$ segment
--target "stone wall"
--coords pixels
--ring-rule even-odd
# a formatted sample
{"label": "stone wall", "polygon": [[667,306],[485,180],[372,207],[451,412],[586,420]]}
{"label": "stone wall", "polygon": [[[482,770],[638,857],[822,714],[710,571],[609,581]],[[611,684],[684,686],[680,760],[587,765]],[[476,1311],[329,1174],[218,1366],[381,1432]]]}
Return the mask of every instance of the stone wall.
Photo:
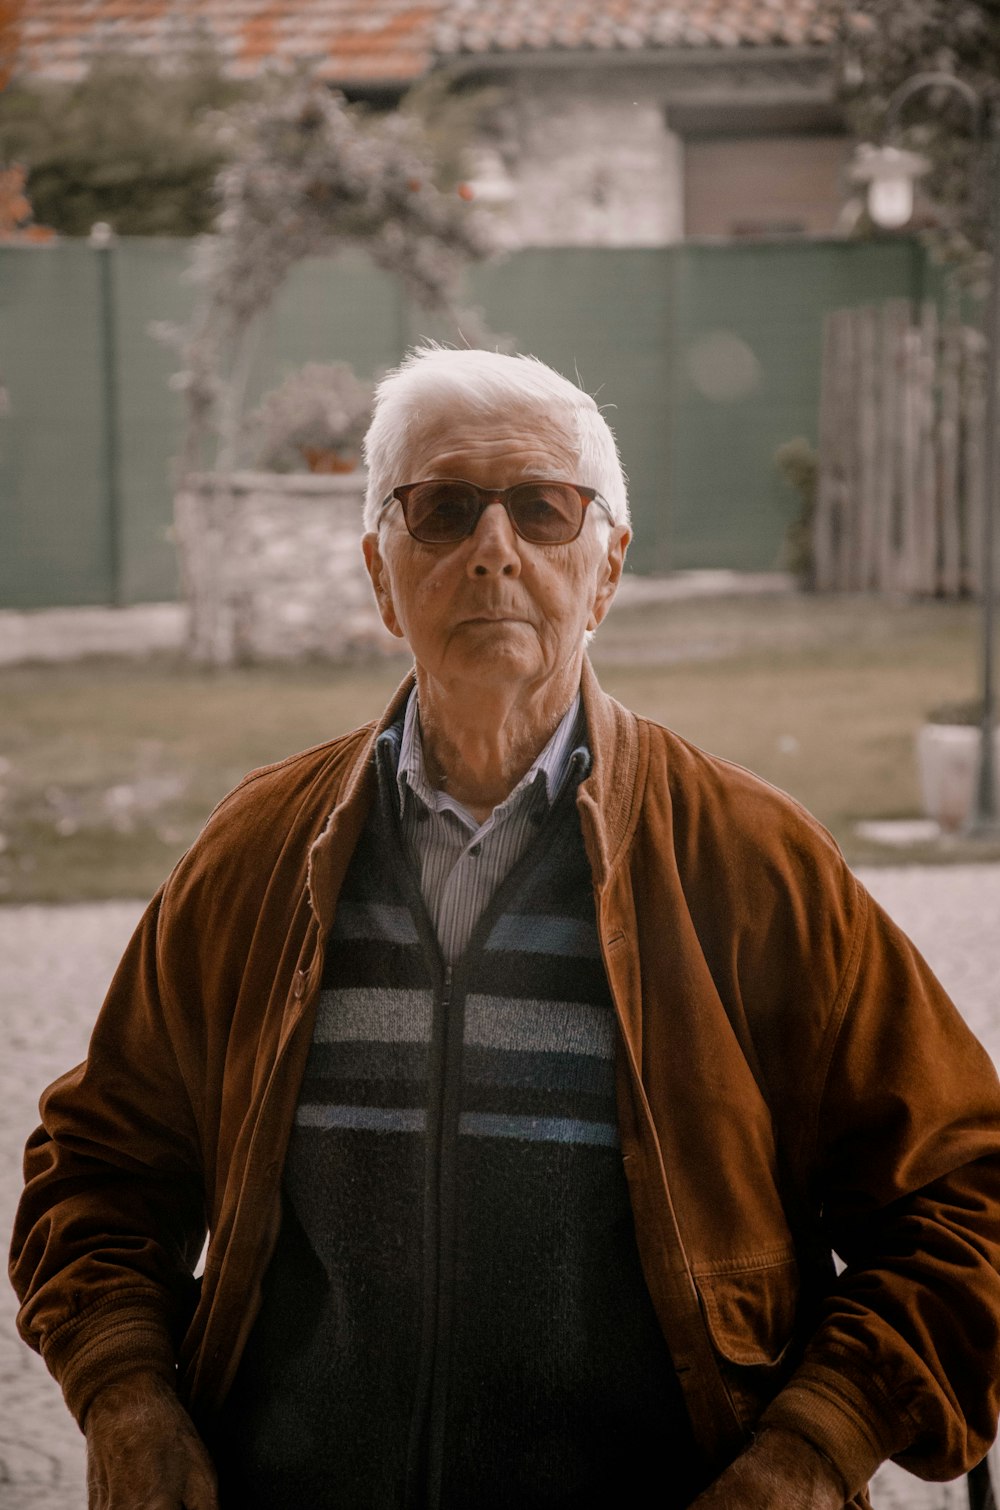
{"label": "stone wall", "polygon": [[509,82],[506,155],[511,164],[514,193],[505,215],[510,245],[663,246],[683,236],[683,182],[681,141],[666,127],[661,81],[646,70],[621,68],[599,76],[594,68],[568,69],[554,73],[524,72]]}
{"label": "stone wall", "polygon": [[196,661],[219,666],[312,657],[330,659],[401,648],[380,623],[363,560],[360,543],[365,474],[328,475],[245,473],[193,476],[176,498],[176,533],[184,592],[189,612],[189,652]]}

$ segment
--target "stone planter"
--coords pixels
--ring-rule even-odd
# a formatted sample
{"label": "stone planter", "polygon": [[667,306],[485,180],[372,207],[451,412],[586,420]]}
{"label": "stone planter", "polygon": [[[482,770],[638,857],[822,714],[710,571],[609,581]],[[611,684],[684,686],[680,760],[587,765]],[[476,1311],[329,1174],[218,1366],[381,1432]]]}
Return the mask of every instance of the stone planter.
{"label": "stone planter", "polygon": [[[938,823],[942,832],[956,832],[962,829],[971,812],[978,766],[981,733],[977,726],[953,724],[924,724],[917,733],[917,765],[925,814]],[[1000,771],[1000,728],[993,730],[998,773]]]}
{"label": "stone planter", "polygon": [[190,477],[175,499],[175,530],[189,620],[189,650],[194,660],[218,666],[311,658],[338,659],[359,653],[400,649],[400,643],[386,632],[377,613],[360,546],[365,473],[327,475],[257,473],[201,474]]}

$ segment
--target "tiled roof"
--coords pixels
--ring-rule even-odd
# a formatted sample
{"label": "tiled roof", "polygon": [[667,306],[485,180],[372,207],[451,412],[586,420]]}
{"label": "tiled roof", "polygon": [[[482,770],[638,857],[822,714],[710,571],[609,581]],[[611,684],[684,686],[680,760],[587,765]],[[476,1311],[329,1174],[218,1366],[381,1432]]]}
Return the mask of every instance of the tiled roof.
{"label": "tiled roof", "polygon": [[26,0],[21,23],[20,69],[25,73],[67,79],[79,77],[93,53],[109,48],[162,58],[197,35],[213,38],[232,77],[252,76],[267,62],[315,61],[321,76],[336,82],[397,81],[402,85],[424,74],[434,62],[451,56],[546,51],[613,51],[669,48],[827,45],[832,39],[837,0],[591,0],[425,0],[421,5],[402,0]]}
{"label": "tiled roof", "polygon": [[706,47],[734,48],[749,46],[824,46],[833,41],[837,0],[448,0],[434,33],[435,53],[452,55],[550,50],[595,51]]}
{"label": "tiled roof", "polygon": [[21,26],[20,71],[65,80],[79,77],[92,54],[108,48],[162,58],[199,36],[212,38],[220,51],[227,73],[235,77],[253,76],[268,61],[291,64],[304,59],[316,62],[319,74],[336,82],[397,80],[404,84],[424,74],[431,65],[430,34],[441,7],[441,0],[415,4],[408,0],[243,0],[26,0]]}

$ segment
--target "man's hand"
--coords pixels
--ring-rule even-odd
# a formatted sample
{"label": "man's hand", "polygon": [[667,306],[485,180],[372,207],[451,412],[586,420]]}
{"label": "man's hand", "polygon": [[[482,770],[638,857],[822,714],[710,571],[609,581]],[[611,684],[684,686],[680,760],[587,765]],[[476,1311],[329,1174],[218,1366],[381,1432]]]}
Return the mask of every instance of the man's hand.
{"label": "man's hand", "polygon": [[845,1503],[844,1485],[830,1463],[803,1438],[790,1431],[768,1428],[693,1502],[691,1510],[841,1510]]}
{"label": "man's hand", "polygon": [[218,1510],[215,1475],[208,1453],[172,1387],[157,1375],[137,1372],[100,1392],[88,1409],[85,1425],[88,1453],[89,1510]]}

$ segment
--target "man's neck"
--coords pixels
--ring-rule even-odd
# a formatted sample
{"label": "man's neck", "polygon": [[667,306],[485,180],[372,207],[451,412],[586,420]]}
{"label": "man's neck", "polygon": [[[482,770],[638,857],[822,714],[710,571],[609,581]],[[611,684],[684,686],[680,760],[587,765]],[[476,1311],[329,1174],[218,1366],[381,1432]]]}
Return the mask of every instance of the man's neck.
{"label": "man's neck", "polygon": [[449,689],[426,674],[418,664],[416,674],[424,765],[429,783],[449,793],[481,823],[511,793],[549,741],[574,698],[579,685],[580,667],[573,667],[526,695],[515,696],[506,688]]}

